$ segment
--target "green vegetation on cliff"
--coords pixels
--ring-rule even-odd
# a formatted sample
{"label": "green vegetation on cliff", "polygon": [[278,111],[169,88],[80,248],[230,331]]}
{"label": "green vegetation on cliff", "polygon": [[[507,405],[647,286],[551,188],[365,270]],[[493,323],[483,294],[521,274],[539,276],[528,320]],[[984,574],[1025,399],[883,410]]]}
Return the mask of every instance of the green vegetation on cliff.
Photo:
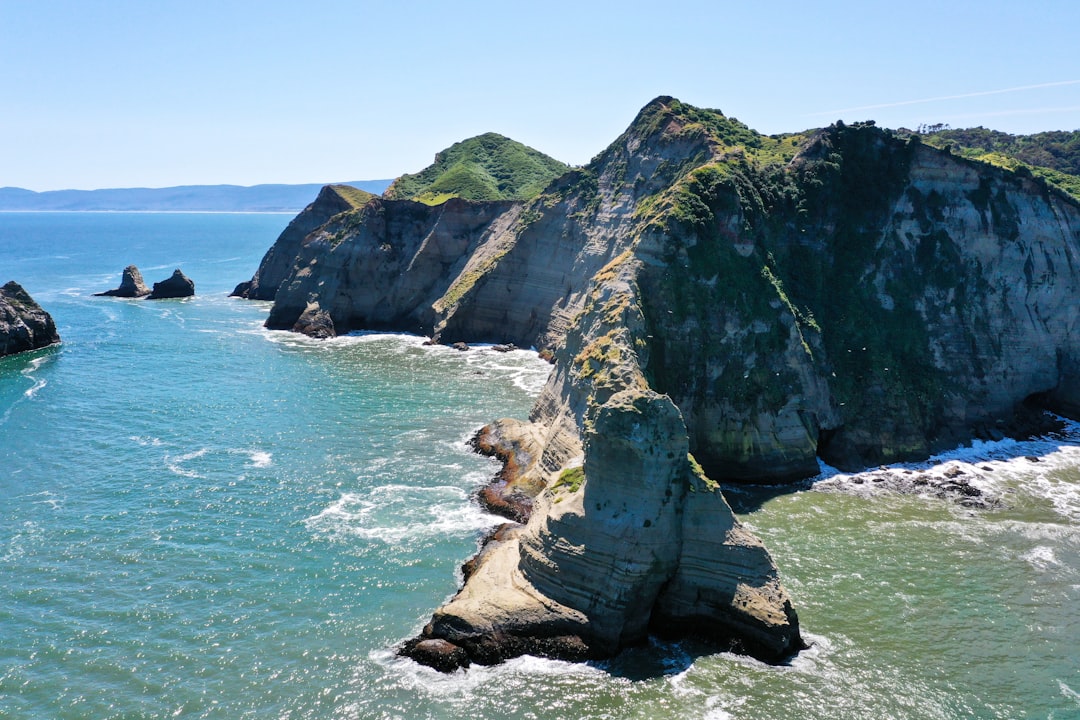
{"label": "green vegetation on cliff", "polygon": [[342,199],[355,209],[362,207],[377,196],[365,191],[349,185],[331,185],[327,186]]}
{"label": "green vegetation on cliff", "polygon": [[496,133],[487,133],[457,143],[437,154],[434,163],[419,173],[402,175],[387,189],[385,196],[390,199],[412,199],[432,205],[442,203],[453,196],[473,200],[526,200],[535,197],[553,180],[569,170],[568,166],[542,153]]}
{"label": "green vegetation on cliff", "polygon": [[978,127],[965,129],[948,129],[934,130],[919,137],[928,144],[940,148],[946,148],[959,155],[1016,171],[1025,169],[1075,197],[1080,198],[1080,131],[1052,131],[1026,135],[1016,135]]}

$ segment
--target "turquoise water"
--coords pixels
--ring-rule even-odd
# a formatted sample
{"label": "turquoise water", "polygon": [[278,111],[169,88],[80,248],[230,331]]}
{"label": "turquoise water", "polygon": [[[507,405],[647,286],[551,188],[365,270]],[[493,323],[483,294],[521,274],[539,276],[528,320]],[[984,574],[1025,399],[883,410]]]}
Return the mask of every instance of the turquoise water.
{"label": "turquoise water", "polygon": [[[463,440],[495,416],[525,416],[550,367],[531,354],[423,348],[417,338],[393,335],[352,336],[322,343],[260,328],[269,306],[227,298],[290,219],[287,215],[0,213],[0,283],[15,278],[54,315],[64,342],[60,347],[0,361],[0,718],[1055,718],[1080,718],[1080,449],[1074,441],[987,444],[942,459],[980,474],[979,484],[1009,501],[1002,510],[974,511],[932,498],[837,490],[836,481],[759,502],[743,497],[744,519],[774,551],[813,647],[784,668],[685,644],[642,647],[604,665],[577,665],[527,658],[444,677],[393,656],[394,645],[417,632],[435,607],[453,593],[478,535],[498,521],[473,506],[469,492],[494,472],[492,462],[468,453]],[[150,283],[181,267],[196,283],[196,299],[152,302],[89,297],[118,284],[121,268],[136,263]]]}

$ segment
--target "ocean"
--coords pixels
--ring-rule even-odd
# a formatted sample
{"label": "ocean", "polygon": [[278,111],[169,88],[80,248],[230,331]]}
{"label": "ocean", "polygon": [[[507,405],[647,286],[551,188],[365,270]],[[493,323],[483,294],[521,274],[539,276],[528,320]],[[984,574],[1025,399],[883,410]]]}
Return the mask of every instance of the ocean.
{"label": "ocean", "polygon": [[[236,282],[248,279],[290,214],[0,213],[0,283],[16,279],[54,316],[63,340],[61,346],[0,360],[0,718],[94,718],[489,718],[810,719],[883,718],[1080,718],[1080,427],[1041,441],[981,443],[938,457],[1002,504],[984,511],[938,497],[890,493],[869,474],[861,484],[826,468],[818,482],[785,493],[727,490],[743,521],[761,537],[777,560],[811,646],[786,666],[775,667],[692,643],[651,642],[604,663],[574,664],[530,658],[443,675],[395,656],[395,645],[414,635],[460,584],[460,569],[483,532],[501,522],[475,506],[470,493],[498,469],[492,461],[470,453],[465,440],[494,417],[525,417],[551,368],[532,353],[422,347],[422,337],[363,333],[323,342],[261,328],[270,305],[226,297]],[[180,268],[197,283],[195,299],[154,301],[91,297],[119,284],[121,269],[134,262],[150,284]],[[914,464],[885,472],[924,471]]]}

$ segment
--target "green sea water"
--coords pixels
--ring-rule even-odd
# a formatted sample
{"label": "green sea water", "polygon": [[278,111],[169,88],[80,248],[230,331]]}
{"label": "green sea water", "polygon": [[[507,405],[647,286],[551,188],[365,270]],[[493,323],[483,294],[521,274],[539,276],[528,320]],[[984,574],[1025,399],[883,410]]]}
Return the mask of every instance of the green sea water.
{"label": "green sea water", "polygon": [[[868,482],[855,491],[833,479],[775,497],[729,490],[743,520],[761,536],[776,558],[812,646],[786,666],[774,667],[691,643],[649,643],[607,663],[579,665],[528,658],[444,676],[395,656],[394,647],[420,630],[434,608],[454,592],[479,534],[500,521],[478,510],[469,494],[497,468],[464,444],[475,428],[498,416],[525,417],[550,368],[532,353],[422,347],[420,338],[372,333],[319,342],[261,328],[269,305],[227,298],[233,284],[249,277],[290,216],[283,215],[0,213],[0,283],[15,278],[53,315],[65,342],[56,348],[0,360],[0,717],[5,718],[1022,718],[1080,719],[1080,432],[1056,441],[986,443],[939,459],[968,469],[984,490],[1006,499],[1002,509],[981,512],[935,498],[889,495]],[[148,282],[164,279],[178,266],[197,282],[195,299],[151,302],[89,297],[118,284],[121,268],[137,263]]]}

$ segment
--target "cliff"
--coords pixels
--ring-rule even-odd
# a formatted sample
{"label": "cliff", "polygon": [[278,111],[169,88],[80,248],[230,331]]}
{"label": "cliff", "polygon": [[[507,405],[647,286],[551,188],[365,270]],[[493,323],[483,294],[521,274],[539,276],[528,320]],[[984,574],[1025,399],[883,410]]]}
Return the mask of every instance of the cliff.
{"label": "cliff", "polygon": [[290,329],[305,315],[324,313],[337,329],[394,328],[454,341],[511,342],[552,352],[554,369],[527,423],[503,419],[483,429],[476,446],[503,459],[507,467],[485,495],[523,522],[503,528],[470,564],[467,583],[407,649],[414,657],[442,666],[494,661],[524,652],[570,657],[607,656],[649,632],[693,631],[775,662],[800,648],[798,621],[767,550],[735,520],[714,481],[784,482],[817,474],[819,457],[846,470],[917,457],[1007,427],[1024,404],[1080,415],[1080,304],[1080,205],[1033,176],[958,157],[871,125],[837,126],[799,135],[766,137],[719,113],[659,97],[593,163],[562,175],[530,202],[478,202],[456,199],[434,207],[382,198],[341,214],[305,237],[274,303],[267,325]]}
{"label": "cliff", "polygon": [[61,342],[53,318],[38,305],[18,283],[11,281],[0,288],[0,356],[34,350]]}
{"label": "cliff", "polygon": [[337,214],[360,207],[374,197],[369,193],[346,185],[328,185],[321,189],[316,199],[302,210],[289,224],[264,256],[252,279],[238,284],[231,295],[256,300],[273,300],[280,284],[292,269],[294,261],[306,236]]}

